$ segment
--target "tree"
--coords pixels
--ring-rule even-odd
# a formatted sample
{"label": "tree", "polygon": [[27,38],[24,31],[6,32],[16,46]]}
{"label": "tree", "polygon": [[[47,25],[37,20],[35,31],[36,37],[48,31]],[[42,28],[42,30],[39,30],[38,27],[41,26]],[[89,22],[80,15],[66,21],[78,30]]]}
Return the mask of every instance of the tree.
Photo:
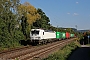
{"label": "tree", "polygon": [[25,3],[20,5],[19,7],[18,5],[18,10],[19,18],[21,22],[22,31],[25,36],[26,39],[29,38],[29,34],[31,26],[33,23],[34,22],[40,18],[40,16],[37,12],[36,8],[27,2],[25,2]]}
{"label": "tree", "polygon": [[36,27],[42,28],[49,29],[50,25],[49,21],[50,23],[49,17],[47,17],[43,11],[39,8],[38,7],[37,11],[41,17],[40,19],[33,23],[33,26]]}
{"label": "tree", "polygon": [[[1,13],[0,18],[0,47],[3,47],[1,46],[6,47],[13,47],[18,45],[19,44],[19,40],[23,38],[23,34],[21,33],[19,29],[17,29],[16,25],[18,25],[17,16],[17,7],[20,3],[19,4],[19,0],[0,0],[0,15]],[[18,34],[15,33],[19,32],[18,33]]]}

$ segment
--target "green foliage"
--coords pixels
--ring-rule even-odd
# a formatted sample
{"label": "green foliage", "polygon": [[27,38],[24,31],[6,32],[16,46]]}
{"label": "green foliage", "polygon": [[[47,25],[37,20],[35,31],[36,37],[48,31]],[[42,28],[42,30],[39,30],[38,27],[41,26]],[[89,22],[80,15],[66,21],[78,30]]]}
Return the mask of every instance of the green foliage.
{"label": "green foliage", "polygon": [[0,12],[1,16],[0,14],[0,49],[1,47],[4,48],[8,48],[15,47],[20,45],[19,42],[22,38],[23,40],[23,35],[19,28],[16,26],[20,24],[19,23],[17,19],[17,13],[16,15],[17,9],[17,5],[19,5],[19,0],[13,0],[15,1],[9,0],[1,0],[0,2],[0,6],[3,8],[0,8],[1,11]]}
{"label": "green foliage", "polygon": [[[61,31],[65,31],[65,30],[54,27],[49,23],[50,21],[49,17],[47,17],[45,13],[40,9],[37,9],[33,6],[26,2],[27,3],[22,4],[21,5],[19,1],[21,0],[0,0],[0,47],[6,48],[18,46],[20,45],[19,42],[21,40],[26,39],[24,38],[28,39],[30,34],[31,24],[33,28],[39,27],[40,28],[51,29],[49,30],[58,31],[56,30]],[[68,29],[68,31],[73,31],[70,29]]]}
{"label": "green foliage", "polygon": [[47,58],[43,59],[44,60],[67,60],[67,59],[72,51],[73,50],[76,48],[78,48],[76,47],[80,45],[76,42],[73,42],[71,43],[66,46],[61,49],[63,50],[60,50],[57,52],[51,55]]}
{"label": "green foliage", "polygon": [[33,23],[32,27],[34,28],[39,27],[37,28],[49,29],[50,25],[49,21],[50,23],[49,17],[47,17],[45,13],[39,8],[38,7],[37,11],[41,17],[40,19]]}
{"label": "green foliage", "polygon": [[27,2],[25,2],[25,3],[18,6],[18,11],[19,19],[21,22],[20,21],[21,25],[21,28],[24,35],[26,39],[30,38],[30,36],[29,38],[31,26],[33,23],[34,22],[40,18],[40,16],[37,12],[36,8]]}

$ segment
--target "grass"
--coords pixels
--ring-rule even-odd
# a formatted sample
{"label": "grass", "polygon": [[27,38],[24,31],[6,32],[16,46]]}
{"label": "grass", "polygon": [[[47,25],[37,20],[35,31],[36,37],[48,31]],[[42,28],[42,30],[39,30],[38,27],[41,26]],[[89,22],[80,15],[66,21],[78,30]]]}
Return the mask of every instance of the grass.
{"label": "grass", "polygon": [[42,59],[45,60],[67,60],[68,56],[69,57],[73,50],[74,50],[78,47],[80,47],[79,43],[77,42],[73,42],[67,45],[57,52],[53,54],[51,54],[48,58]]}

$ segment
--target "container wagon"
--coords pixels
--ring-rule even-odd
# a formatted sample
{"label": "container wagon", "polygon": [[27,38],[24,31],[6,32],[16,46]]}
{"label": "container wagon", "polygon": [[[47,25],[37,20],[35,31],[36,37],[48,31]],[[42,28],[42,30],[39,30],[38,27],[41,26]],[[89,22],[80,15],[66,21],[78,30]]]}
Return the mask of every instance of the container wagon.
{"label": "container wagon", "polygon": [[70,37],[70,33],[68,32],[66,32],[66,39],[69,39]]}
{"label": "container wagon", "polygon": [[61,40],[62,39],[62,35],[61,32],[56,32],[56,39]]}
{"label": "container wagon", "polygon": [[75,37],[75,35],[71,33],[70,36],[71,38]]}
{"label": "container wagon", "polygon": [[66,39],[66,35],[65,32],[60,33],[62,34],[62,38],[61,36],[62,39]]}

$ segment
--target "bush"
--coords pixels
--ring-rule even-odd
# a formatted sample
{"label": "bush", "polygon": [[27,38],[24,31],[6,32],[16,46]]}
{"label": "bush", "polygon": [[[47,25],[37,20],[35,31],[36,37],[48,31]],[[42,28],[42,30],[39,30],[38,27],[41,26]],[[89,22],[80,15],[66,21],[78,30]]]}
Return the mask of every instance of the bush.
{"label": "bush", "polygon": [[18,46],[20,46],[19,41],[22,39],[24,39],[24,37],[23,33],[19,30],[16,29],[11,31],[10,33],[8,30],[8,28],[6,24],[1,20],[0,21],[0,49],[2,50],[4,48],[12,48]]}

